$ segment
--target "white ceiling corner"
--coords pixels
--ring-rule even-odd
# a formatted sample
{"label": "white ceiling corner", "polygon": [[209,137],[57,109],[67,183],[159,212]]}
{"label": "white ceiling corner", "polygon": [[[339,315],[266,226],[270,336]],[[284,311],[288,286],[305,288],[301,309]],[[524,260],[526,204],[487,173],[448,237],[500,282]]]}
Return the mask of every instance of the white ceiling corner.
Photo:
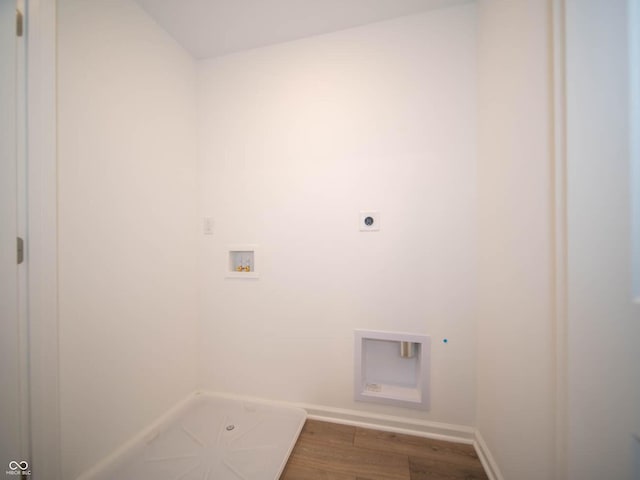
{"label": "white ceiling corner", "polygon": [[196,58],[201,59],[326,33],[461,3],[466,3],[471,0],[135,0],[138,4],[188,51]]}

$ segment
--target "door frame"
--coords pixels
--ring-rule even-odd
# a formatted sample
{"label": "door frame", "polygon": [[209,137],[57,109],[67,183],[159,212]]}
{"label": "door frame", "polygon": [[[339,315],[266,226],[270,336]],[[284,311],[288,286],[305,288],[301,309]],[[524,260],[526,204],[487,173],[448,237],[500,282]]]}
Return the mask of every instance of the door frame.
{"label": "door frame", "polygon": [[552,103],[551,113],[552,139],[551,165],[552,179],[552,191],[551,211],[553,239],[553,264],[551,281],[553,304],[554,363],[555,388],[554,409],[555,432],[554,461],[555,479],[568,479],[567,447],[568,435],[568,315],[567,278],[567,166],[566,143],[566,85],[565,0],[551,0],[550,38],[552,75],[551,81]]}
{"label": "door frame", "polygon": [[26,88],[27,96],[27,201],[28,205],[27,226],[29,237],[27,243],[28,306],[29,316],[29,372],[30,394],[29,402],[31,435],[31,462],[32,478],[59,480],[61,476],[58,351],[57,222],[56,95],[56,0],[26,0],[27,70]]}
{"label": "door frame", "polygon": [[[27,171],[29,212],[27,222],[29,234],[28,249],[28,301],[30,332],[30,390],[32,478],[61,480],[61,462],[59,396],[57,220],[56,71],[56,0],[27,0],[27,99],[27,148],[28,154]],[[566,448],[567,436],[567,374],[566,211],[565,89],[565,67],[564,18],[565,0],[551,0],[550,41],[552,69],[552,153],[553,191],[552,211],[554,255],[553,277],[551,281],[554,301],[556,404],[556,479],[567,478]]]}

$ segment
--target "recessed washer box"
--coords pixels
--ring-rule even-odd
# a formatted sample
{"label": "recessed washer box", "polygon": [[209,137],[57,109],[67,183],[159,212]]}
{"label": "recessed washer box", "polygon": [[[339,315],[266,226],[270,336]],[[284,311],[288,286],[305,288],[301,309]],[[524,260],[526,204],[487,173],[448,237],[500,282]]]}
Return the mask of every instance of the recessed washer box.
{"label": "recessed washer box", "polygon": [[378,403],[427,410],[430,406],[430,393],[429,389],[430,373],[430,337],[425,335],[395,332],[355,330],[355,352],[354,397],[356,401]]}
{"label": "recessed washer box", "polygon": [[226,278],[234,278],[255,279],[259,278],[258,267],[258,246],[254,244],[235,244],[227,247],[227,255],[228,261],[227,266],[227,270],[225,274]]}

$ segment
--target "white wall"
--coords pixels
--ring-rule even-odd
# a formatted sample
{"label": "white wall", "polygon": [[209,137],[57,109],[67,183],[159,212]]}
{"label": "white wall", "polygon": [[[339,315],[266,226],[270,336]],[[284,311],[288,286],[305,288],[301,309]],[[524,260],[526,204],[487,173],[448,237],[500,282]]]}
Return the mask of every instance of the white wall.
{"label": "white wall", "polygon": [[59,187],[60,375],[63,470],[65,480],[76,476],[196,388],[196,313],[197,309],[195,156],[195,66],[191,58],[130,0],[63,0],[59,3],[59,79]]}
{"label": "white wall", "polygon": [[631,235],[629,131],[629,111],[628,2],[624,0],[601,0],[579,1],[567,1],[567,60],[568,243],[569,343],[568,358],[569,390],[569,440],[568,453],[569,479],[588,480],[606,478],[629,480],[640,477],[640,303],[633,301],[631,282]]}
{"label": "white wall", "polygon": [[552,172],[550,126],[551,86],[548,1],[495,1],[485,0],[478,3],[479,53],[479,105],[478,198],[479,221],[478,242],[478,381],[477,426],[506,479],[552,479],[554,443],[554,367],[552,299]]}
{"label": "white wall", "polygon": [[[201,383],[205,389],[337,407],[389,413],[467,425],[473,424],[475,415],[476,71],[476,17],[474,5],[464,5],[204,61],[199,64],[199,165],[202,215],[215,218],[215,234],[201,239]],[[413,332],[433,335],[431,412],[423,412],[354,402],[352,398],[353,356],[353,330],[358,328]],[[260,244],[260,280],[225,280],[227,244],[252,243]],[[358,232],[358,211],[368,209],[380,210],[383,228],[377,233]]]}

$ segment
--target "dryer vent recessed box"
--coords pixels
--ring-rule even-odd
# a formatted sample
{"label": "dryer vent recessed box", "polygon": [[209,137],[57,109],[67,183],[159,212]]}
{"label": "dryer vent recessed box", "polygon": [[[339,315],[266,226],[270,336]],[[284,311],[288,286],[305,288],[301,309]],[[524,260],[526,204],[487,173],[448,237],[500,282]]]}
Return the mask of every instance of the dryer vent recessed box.
{"label": "dryer vent recessed box", "polygon": [[354,393],[355,400],[428,410],[430,403],[429,373],[430,367],[430,336],[405,333],[355,330],[355,360]]}

